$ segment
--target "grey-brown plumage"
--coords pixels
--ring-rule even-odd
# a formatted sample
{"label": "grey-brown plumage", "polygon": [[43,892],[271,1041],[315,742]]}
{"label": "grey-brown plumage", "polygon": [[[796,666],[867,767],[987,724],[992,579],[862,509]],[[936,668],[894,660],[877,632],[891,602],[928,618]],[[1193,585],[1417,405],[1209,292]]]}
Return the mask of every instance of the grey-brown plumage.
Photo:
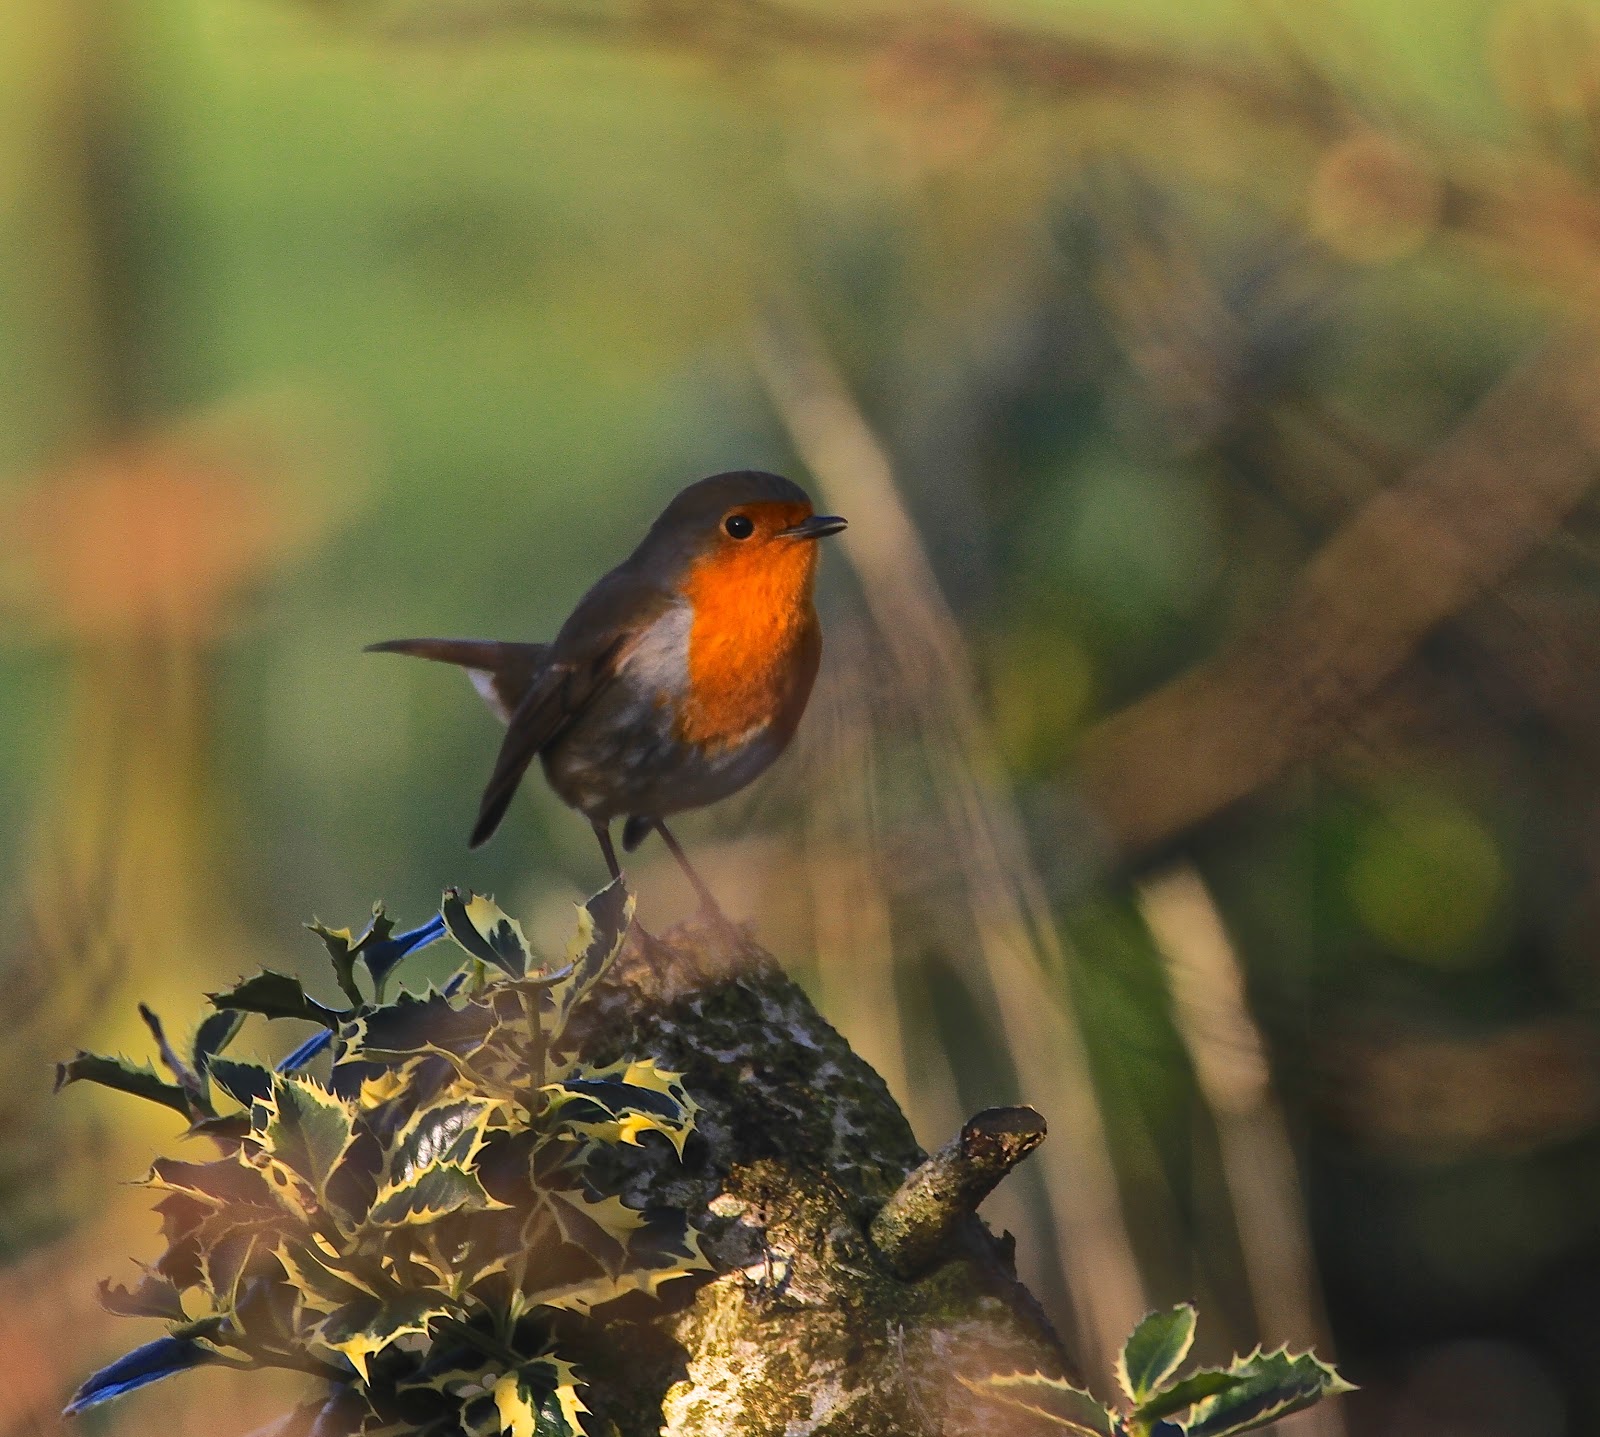
{"label": "grey-brown plumage", "polygon": [[[814,516],[805,492],[786,478],[755,471],[737,471],[691,484],[669,504],[630,556],[588,590],[550,644],[441,639],[395,639],[370,646],[375,651],[402,653],[461,666],[508,728],[481,801],[470,842],[476,848],[493,835],[528,767],[538,757],[558,797],[590,818],[614,873],[609,823],[625,818],[624,843],[630,850],[655,826],[683,861],[661,820],[672,813],[714,802],[748,783],[782,753],[808,696],[820,646],[811,596],[815,539],[844,528],[844,520]],[[779,622],[767,627],[779,649],[757,648],[746,661],[723,661],[709,681],[690,664],[691,633],[708,574],[742,636],[739,594],[748,583],[752,604],[778,605]],[[750,674],[772,674],[770,712],[755,704],[755,718],[734,732],[701,738],[683,718],[735,693],[731,712],[750,709]]]}

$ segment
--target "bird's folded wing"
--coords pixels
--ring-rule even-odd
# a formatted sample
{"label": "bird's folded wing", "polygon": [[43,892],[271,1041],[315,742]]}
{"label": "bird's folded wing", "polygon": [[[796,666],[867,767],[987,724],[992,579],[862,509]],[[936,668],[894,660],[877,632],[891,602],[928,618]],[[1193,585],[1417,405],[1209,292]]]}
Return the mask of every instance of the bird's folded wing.
{"label": "bird's folded wing", "polygon": [[641,636],[675,601],[659,583],[644,580],[626,565],[605,576],[583,598],[554,641],[545,666],[514,713],[482,800],[470,843],[475,848],[488,840],[500,823],[526,769],[543,749],[555,742],[609,684]]}

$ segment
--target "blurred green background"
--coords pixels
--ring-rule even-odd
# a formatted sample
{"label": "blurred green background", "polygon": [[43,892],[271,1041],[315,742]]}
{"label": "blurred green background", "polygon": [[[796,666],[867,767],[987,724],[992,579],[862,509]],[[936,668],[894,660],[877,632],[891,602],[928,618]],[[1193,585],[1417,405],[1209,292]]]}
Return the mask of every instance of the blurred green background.
{"label": "blurred green background", "polygon": [[[0,1098],[0,1321],[11,1364],[0,1429],[41,1433],[82,1375],[144,1334],[95,1310],[92,1284],[154,1248],[146,1194],[121,1186],[177,1134],[87,1091],[49,1100],[50,1063],[78,1045],[146,1052],[135,1001],[191,1025],[202,993],[261,963],[315,969],[303,919],[356,923],[380,896],[403,923],[424,919],[447,883],[486,890],[552,940],[604,874],[584,823],[535,790],[487,850],[464,846],[498,733],[468,688],[445,670],[359,654],[367,641],[417,633],[544,638],[681,484],[724,467],[780,469],[853,521],[823,566],[824,674],[795,751],[751,792],[682,825],[714,886],[888,1079],[930,1148],[983,1103],[1033,1101],[1054,1135],[994,1206],[1028,1279],[1096,1374],[1110,1337],[1149,1304],[1198,1298],[1205,1351],[1316,1341],[1364,1390],[1299,1431],[1537,1437],[1600,1432],[1600,1101],[1595,920],[1600,901],[1599,383],[1588,319],[1600,270],[1600,7],[1531,0],[1238,5],[1022,3],[929,9],[732,0],[550,5],[482,0],[25,0],[0,12],[0,621],[0,831],[11,854],[6,968],[14,997]],[[186,1377],[95,1418],[95,1432],[242,1432],[273,1414],[284,1390],[228,1375]],[[689,912],[688,888],[652,846],[630,868],[652,927]]]}

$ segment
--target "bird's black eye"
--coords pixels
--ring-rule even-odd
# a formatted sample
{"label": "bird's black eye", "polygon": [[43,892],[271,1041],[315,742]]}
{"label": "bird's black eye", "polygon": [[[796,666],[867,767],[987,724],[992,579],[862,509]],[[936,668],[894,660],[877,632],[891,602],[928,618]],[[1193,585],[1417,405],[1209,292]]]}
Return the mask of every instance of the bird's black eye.
{"label": "bird's black eye", "polygon": [[742,540],[751,536],[755,528],[753,521],[747,516],[742,514],[733,514],[726,518],[723,527],[728,535],[737,540]]}

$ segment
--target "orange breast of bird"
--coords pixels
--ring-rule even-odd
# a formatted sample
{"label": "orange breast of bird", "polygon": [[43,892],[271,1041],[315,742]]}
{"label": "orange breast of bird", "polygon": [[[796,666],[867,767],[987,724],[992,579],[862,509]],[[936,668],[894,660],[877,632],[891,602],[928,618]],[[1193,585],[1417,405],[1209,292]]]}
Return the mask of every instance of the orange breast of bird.
{"label": "orange breast of bird", "polygon": [[[785,742],[799,719],[815,674],[821,647],[812,595],[817,556],[816,543],[776,538],[747,545],[723,545],[692,565],[682,588],[692,610],[688,649],[688,685],[677,726],[680,738],[709,748],[731,747],[749,739],[770,725]],[[808,512],[796,505],[793,513],[782,522],[799,522]]]}

